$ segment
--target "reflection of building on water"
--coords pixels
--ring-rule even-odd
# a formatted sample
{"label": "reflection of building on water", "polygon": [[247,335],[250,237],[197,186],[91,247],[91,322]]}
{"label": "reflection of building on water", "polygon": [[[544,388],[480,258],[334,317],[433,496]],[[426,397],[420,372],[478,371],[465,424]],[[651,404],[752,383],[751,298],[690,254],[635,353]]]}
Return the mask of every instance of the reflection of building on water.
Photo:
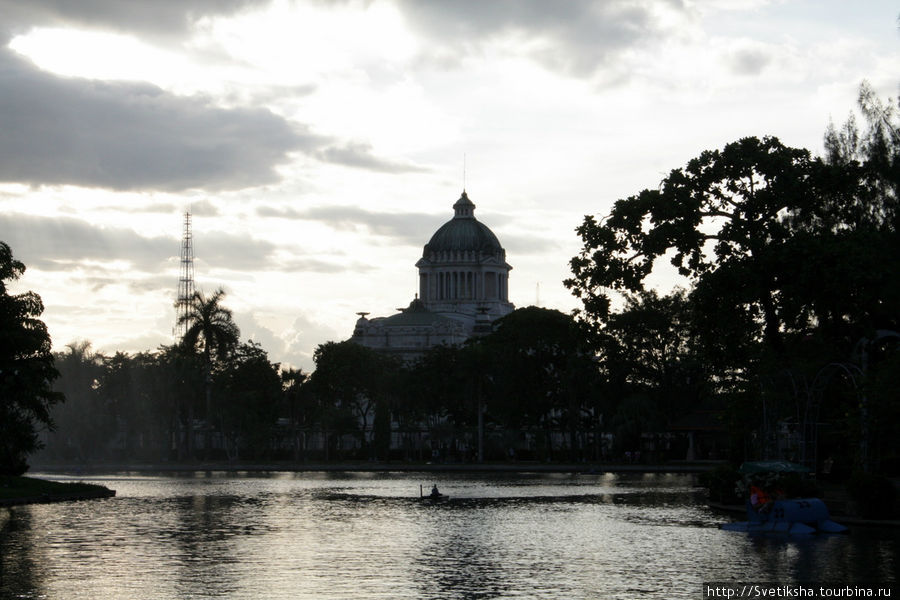
{"label": "reflection of building on water", "polygon": [[367,313],[361,313],[350,340],[378,351],[396,355],[411,361],[430,348],[442,344],[453,345],[461,343],[471,336],[490,332],[493,321],[511,312],[514,308],[508,297],[509,272],[512,268],[506,261],[506,254],[494,233],[474,216],[475,205],[464,191],[453,207],[454,217],[438,229],[424,247],[423,254],[416,264],[419,272],[419,291],[416,298],[397,314],[386,317],[367,318]]}

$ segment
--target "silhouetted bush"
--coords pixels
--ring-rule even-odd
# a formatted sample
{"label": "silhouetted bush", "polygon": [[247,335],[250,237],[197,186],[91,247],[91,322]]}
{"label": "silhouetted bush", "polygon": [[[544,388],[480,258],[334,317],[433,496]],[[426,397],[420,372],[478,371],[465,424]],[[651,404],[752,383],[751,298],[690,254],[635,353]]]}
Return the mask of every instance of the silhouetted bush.
{"label": "silhouetted bush", "polygon": [[746,499],[739,495],[738,491],[742,477],[735,467],[731,465],[721,465],[712,470],[701,473],[699,478],[700,484],[707,488],[709,495],[709,499],[714,502],[725,504],[743,504]]}
{"label": "silhouetted bush", "polygon": [[847,490],[856,507],[856,509],[860,516],[867,518],[890,518],[896,515],[896,509],[897,491],[890,479],[885,477],[862,472],[855,472],[847,485]]}

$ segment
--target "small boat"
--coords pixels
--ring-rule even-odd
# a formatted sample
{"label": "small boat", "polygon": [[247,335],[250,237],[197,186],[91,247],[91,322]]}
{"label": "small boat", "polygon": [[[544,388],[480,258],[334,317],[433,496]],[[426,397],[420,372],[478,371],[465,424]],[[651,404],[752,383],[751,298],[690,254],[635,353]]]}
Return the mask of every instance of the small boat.
{"label": "small boat", "polygon": [[754,484],[767,477],[771,480],[785,475],[798,477],[807,475],[808,470],[805,466],[785,461],[763,461],[759,462],[746,462],[738,469],[743,475],[743,483],[747,496],[746,507],[747,521],[721,524],[722,530],[752,533],[776,533],[799,534],[828,533],[843,533],[848,531],[846,527],[831,520],[829,512],[824,502],[818,498],[806,498],[778,499],[767,501],[751,496],[751,490],[757,489]]}
{"label": "small boat", "polygon": [[436,487],[437,486],[433,487],[431,493],[427,495],[424,495],[423,486],[420,485],[420,500],[433,503],[447,501],[450,497],[438,491]]}

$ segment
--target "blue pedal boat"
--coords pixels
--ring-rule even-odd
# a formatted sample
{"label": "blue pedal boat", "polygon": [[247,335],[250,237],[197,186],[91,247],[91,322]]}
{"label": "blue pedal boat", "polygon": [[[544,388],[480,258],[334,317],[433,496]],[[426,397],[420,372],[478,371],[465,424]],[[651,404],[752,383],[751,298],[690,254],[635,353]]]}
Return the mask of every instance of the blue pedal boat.
{"label": "blue pedal boat", "polygon": [[844,533],[848,531],[846,527],[831,520],[829,512],[824,502],[818,498],[795,498],[787,499],[777,498],[768,502],[751,503],[751,490],[754,484],[766,479],[772,481],[784,476],[794,476],[805,477],[809,471],[805,466],[787,461],[760,461],[743,463],[739,470],[743,475],[743,487],[745,492],[747,521],[722,524],[721,530],[754,533],[812,534],[817,533]]}

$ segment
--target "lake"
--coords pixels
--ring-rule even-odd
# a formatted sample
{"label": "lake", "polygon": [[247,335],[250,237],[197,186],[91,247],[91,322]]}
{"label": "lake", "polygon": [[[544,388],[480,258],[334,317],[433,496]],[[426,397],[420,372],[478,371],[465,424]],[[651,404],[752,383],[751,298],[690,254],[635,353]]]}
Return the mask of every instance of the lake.
{"label": "lake", "polygon": [[[250,599],[305,598],[460,598],[702,598],[702,582],[877,584],[895,580],[900,554],[899,531],[854,527],[850,535],[799,538],[751,536],[718,530],[719,524],[732,518],[708,510],[695,476],[675,474],[572,474],[276,473],[197,472],[171,474],[122,473],[80,477],[38,472],[32,476],[100,483],[117,490],[117,497],[107,500],[0,508],[0,598],[96,599],[101,598],[225,598]],[[451,500],[435,504],[418,500],[420,484],[427,493],[434,482]]]}

